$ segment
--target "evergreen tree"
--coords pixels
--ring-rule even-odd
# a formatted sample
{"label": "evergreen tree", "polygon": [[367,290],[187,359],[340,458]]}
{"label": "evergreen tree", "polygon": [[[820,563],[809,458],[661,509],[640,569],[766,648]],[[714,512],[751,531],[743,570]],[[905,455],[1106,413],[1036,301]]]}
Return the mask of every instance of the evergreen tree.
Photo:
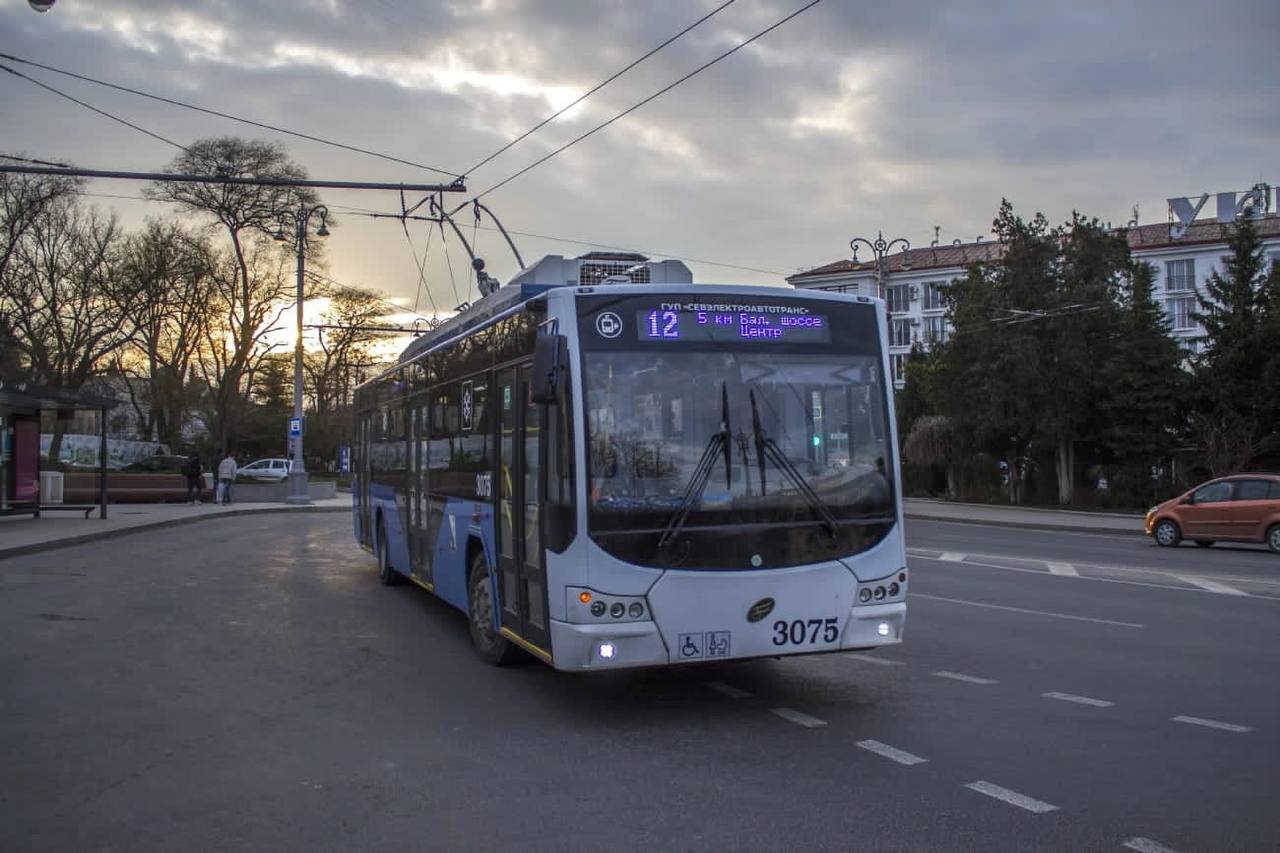
{"label": "evergreen tree", "polygon": [[1140,506],[1158,499],[1158,486],[1151,473],[1169,456],[1175,443],[1179,407],[1187,385],[1187,373],[1180,367],[1181,353],[1169,333],[1169,322],[1152,294],[1155,271],[1148,263],[1135,263],[1120,295],[1111,357],[1100,366],[1103,392],[1099,405],[1103,425],[1100,438],[1107,455],[1106,464],[1113,493],[1124,503]]}
{"label": "evergreen tree", "polygon": [[1201,446],[1208,467],[1217,476],[1245,469],[1265,447],[1275,427],[1268,419],[1273,410],[1274,385],[1270,389],[1263,383],[1277,347],[1273,328],[1274,277],[1267,276],[1261,240],[1252,219],[1242,218],[1230,230],[1227,241],[1229,252],[1223,273],[1214,271],[1206,281],[1204,291],[1196,295],[1201,310],[1193,316],[1207,332],[1207,347],[1195,366],[1195,413],[1192,419],[1193,434]]}
{"label": "evergreen tree", "polygon": [[1054,285],[1058,277],[1059,234],[1040,213],[1028,222],[1016,216],[1009,201],[1004,200],[993,227],[1006,252],[999,261],[972,266],[965,277],[954,282],[947,291],[948,317],[954,331],[950,341],[937,349],[936,402],[940,413],[949,418],[957,446],[983,451],[1003,461],[1010,502],[1022,503],[1031,453],[1054,387],[1046,370],[1042,328],[1036,322],[1017,322],[1054,306]]}
{"label": "evergreen tree", "polygon": [[1060,275],[1054,286],[1053,303],[1042,323],[1043,362],[1054,393],[1047,395],[1044,422],[1045,441],[1052,445],[1057,470],[1057,499],[1060,504],[1072,503],[1077,469],[1077,444],[1095,441],[1102,424],[1098,403],[1105,388],[1099,368],[1112,362],[1117,303],[1131,267],[1127,238],[1103,227],[1100,222],[1075,215],[1063,233]]}

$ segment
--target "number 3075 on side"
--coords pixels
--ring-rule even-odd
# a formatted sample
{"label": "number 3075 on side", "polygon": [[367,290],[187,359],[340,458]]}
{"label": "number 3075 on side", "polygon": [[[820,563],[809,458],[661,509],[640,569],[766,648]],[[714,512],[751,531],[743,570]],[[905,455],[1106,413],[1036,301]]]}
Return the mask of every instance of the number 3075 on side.
{"label": "number 3075 on side", "polygon": [[819,642],[828,643],[834,642],[839,638],[838,619],[833,617],[824,619],[792,620],[793,621],[777,620],[772,624],[773,632],[772,643],[777,646],[792,645],[811,645]]}

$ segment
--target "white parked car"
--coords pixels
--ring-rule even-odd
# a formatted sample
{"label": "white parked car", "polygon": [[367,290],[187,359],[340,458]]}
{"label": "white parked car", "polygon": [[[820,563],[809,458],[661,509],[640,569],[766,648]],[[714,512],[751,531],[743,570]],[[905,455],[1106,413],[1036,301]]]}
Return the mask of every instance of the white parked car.
{"label": "white parked car", "polygon": [[263,480],[281,481],[287,478],[291,465],[291,460],[280,458],[257,460],[237,469],[237,476]]}

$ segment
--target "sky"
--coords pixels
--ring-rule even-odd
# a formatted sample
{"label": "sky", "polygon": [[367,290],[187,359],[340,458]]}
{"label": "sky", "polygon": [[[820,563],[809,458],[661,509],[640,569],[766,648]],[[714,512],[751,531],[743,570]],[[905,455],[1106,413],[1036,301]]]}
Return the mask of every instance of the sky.
{"label": "sky", "polygon": [[[483,198],[509,229],[556,238],[516,237],[526,264],[545,254],[578,255],[597,243],[687,260],[697,281],[779,284],[785,275],[847,257],[852,237],[904,237],[917,244],[985,236],[1003,197],[1020,213],[1065,221],[1074,210],[1120,225],[1138,205],[1141,223],[1167,221],[1166,199],[1279,182],[1280,3],[1271,0],[1201,3],[854,2],[824,1],[630,115]],[[80,74],[466,175],[467,200],[806,4],[806,0],[738,0],[554,122],[473,173],[470,167],[725,0],[287,0],[281,1],[61,0],[41,15],[22,0],[7,0],[0,11],[0,51]],[[476,297],[464,249],[455,237],[431,236],[423,291],[415,259],[428,247],[428,223],[412,223],[408,240],[398,221],[359,217],[357,211],[399,211],[397,192],[321,192],[336,222],[324,259],[326,275],[343,283],[375,288],[424,315]],[[167,166],[177,150],[9,75],[0,73],[0,151],[101,169],[155,171]],[[3,63],[177,143],[224,134],[278,140],[313,179],[419,183],[451,180],[445,176],[137,98],[31,67]],[[101,196],[138,196],[138,183],[94,179],[91,202],[114,210],[130,228],[167,210],[157,203]],[[466,214],[459,223],[500,282],[519,271],[515,259],[493,232],[478,230]]]}

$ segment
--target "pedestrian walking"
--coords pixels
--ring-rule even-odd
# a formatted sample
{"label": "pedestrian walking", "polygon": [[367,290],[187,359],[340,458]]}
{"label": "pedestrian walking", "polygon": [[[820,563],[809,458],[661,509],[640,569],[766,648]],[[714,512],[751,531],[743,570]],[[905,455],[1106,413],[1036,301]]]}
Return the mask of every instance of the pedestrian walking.
{"label": "pedestrian walking", "polygon": [[230,504],[232,483],[236,475],[237,467],[236,459],[227,451],[217,467],[218,490],[217,501],[222,504]]}
{"label": "pedestrian walking", "polygon": [[194,504],[199,502],[202,488],[202,467],[198,454],[192,454],[187,460],[183,467],[183,472],[186,478],[187,489],[186,500],[188,504]]}

